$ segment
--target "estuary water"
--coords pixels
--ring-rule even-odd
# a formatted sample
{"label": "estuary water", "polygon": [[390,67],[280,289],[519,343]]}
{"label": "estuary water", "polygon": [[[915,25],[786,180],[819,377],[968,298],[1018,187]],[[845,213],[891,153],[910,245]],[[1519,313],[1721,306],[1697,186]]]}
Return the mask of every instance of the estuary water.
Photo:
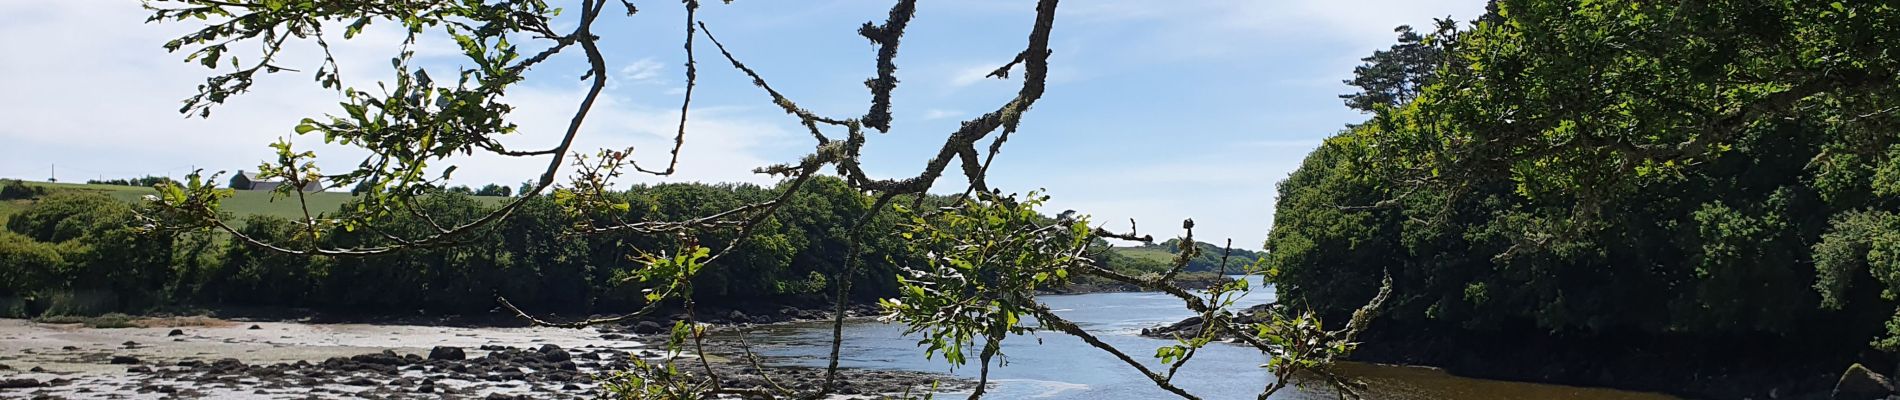
{"label": "estuary water", "polygon": [[[987,399],[1161,399],[1177,397],[1157,387],[1139,372],[1105,352],[1061,332],[1045,331],[1032,335],[1011,337],[1003,342],[1005,364],[991,369],[991,379],[995,384]],[[1427,368],[1363,364],[1344,365],[1343,372],[1368,383],[1367,398],[1406,400],[1447,399],[1499,400],[1514,399],[1579,400],[1661,400],[1674,398],[1659,394],[1463,378]],[[1041,300],[1062,315],[1151,368],[1165,370],[1153,355],[1155,350],[1172,342],[1138,336],[1140,330],[1193,316],[1175,298],[1159,293],[1099,293],[1092,294],[1040,296]],[[1205,399],[1254,399],[1271,378],[1261,366],[1268,358],[1247,346],[1220,343],[1204,348],[1176,375],[1175,384]],[[975,378],[979,370],[973,365],[953,370],[940,358],[926,359],[917,343],[921,335],[904,335],[904,326],[870,321],[847,323],[841,364],[850,367],[942,372]],[[812,322],[763,326],[747,330],[755,351],[771,363],[823,366],[829,353],[830,324]],[[1318,385],[1280,391],[1273,399],[1334,399],[1336,394]],[[1239,301],[1235,309],[1273,301],[1273,289],[1261,286]]]}

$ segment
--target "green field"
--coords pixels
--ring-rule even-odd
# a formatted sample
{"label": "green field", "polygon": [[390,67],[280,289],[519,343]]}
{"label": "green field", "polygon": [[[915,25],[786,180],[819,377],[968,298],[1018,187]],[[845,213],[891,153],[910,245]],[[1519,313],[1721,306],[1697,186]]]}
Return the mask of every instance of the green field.
{"label": "green field", "polygon": [[1122,255],[1137,259],[1148,260],[1167,265],[1171,265],[1174,261],[1175,255],[1163,247],[1153,246],[1144,246],[1142,247],[1117,247],[1113,250]]}
{"label": "green field", "polygon": [[[295,197],[274,197],[274,192],[238,190],[232,197],[223,200],[222,209],[238,217],[250,215],[267,215],[293,219],[303,219],[303,211]],[[153,188],[146,187],[112,185],[26,182],[30,185],[48,188],[53,191],[88,191],[101,193],[131,203],[142,201],[143,196],[157,193]],[[314,192],[304,194],[311,213],[333,213],[343,204],[354,197],[350,194],[339,192]],[[6,217],[30,205],[30,200],[0,201],[0,222],[5,221]],[[477,197],[492,204],[499,204],[508,198],[488,196]]]}

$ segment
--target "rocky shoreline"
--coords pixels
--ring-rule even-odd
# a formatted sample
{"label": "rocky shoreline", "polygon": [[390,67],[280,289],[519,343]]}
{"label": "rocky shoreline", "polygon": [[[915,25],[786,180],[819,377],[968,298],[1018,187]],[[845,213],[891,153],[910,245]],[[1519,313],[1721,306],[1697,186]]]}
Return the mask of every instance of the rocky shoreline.
{"label": "rocky shoreline", "polygon": [[[598,398],[604,379],[631,366],[632,359],[662,360],[661,345],[674,322],[687,318],[683,312],[669,311],[627,323],[579,330],[525,327],[519,319],[487,317],[467,318],[315,315],[287,310],[248,310],[264,320],[214,327],[92,329],[70,324],[41,324],[18,320],[0,320],[0,376],[0,398],[200,397],[285,398],[335,397],[416,398]],[[751,364],[737,343],[709,338],[706,351],[709,364],[727,388],[764,389],[770,382],[793,391],[811,391],[823,384],[823,368],[765,364],[762,371]],[[939,392],[967,391],[975,382],[948,375],[905,371],[845,369],[835,397],[850,398],[918,392],[936,385]],[[832,305],[821,303],[781,304],[700,308],[694,319],[723,329],[750,325],[832,320]],[[1135,286],[1076,284],[1051,294],[1070,294],[1139,291]],[[847,319],[864,319],[882,314],[875,304],[856,304],[846,307]],[[682,372],[702,374],[696,359],[680,359]],[[351,332],[352,336],[337,340],[333,331]],[[431,340],[450,344],[420,345]]]}
{"label": "rocky shoreline", "polygon": [[[1142,329],[1139,334],[1145,337],[1165,339],[1172,339],[1178,336],[1183,337],[1189,337],[1198,336],[1203,328],[1204,322],[1200,316],[1192,316],[1175,323]],[[1253,306],[1234,312],[1234,321],[1242,326],[1264,321],[1266,311],[1275,305],[1270,303]],[[1220,332],[1216,340],[1231,340],[1236,339],[1231,332]]]}
{"label": "rocky shoreline", "polygon": [[[226,397],[239,394],[262,397],[355,396],[396,399],[411,398],[481,398],[485,399],[584,398],[599,397],[604,374],[629,368],[632,357],[652,358],[660,355],[649,351],[632,352],[599,348],[565,349],[552,344],[538,348],[488,347],[480,357],[466,358],[464,348],[436,347],[427,357],[390,351],[331,358],[317,363],[303,362],[252,365],[230,358],[207,361],[195,359],[149,364],[135,358],[114,357],[109,363],[129,365],[123,375],[78,375],[29,373],[0,380],[0,394],[37,398],[86,398],[141,394],[154,394],[195,398]],[[897,371],[843,370],[838,395],[895,394],[913,391],[938,378],[925,374]],[[822,382],[823,370],[798,367],[766,367],[764,372],[793,392],[815,390]],[[711,363],[725,387],[745,389],[766,387],[760,370],[727,362]],[[951,389],[964,382],[946,382]],[[698,368],[681,368],[694,374]]]}
{"label": "rocky shoreline", "polygon": [[[1089,282],[1072,281],[1065,287],[1048,289],[1041,291],[1046,294],[1056,294],[1060,295],[1075,294],[1144,292],[1150,291],[1139,286],[1120,282],[1109,281]],[[1184,274],[1174,279],[1176,283],[1186,290],[1202,290],[1218,284],[1228,282],[1232,278],[1209,274]]]}
{"label": "rocky shoreline", "polygon": [[[462,343],[483,342],[516,342],[546,332],[496,329],[494,341],[480,338],[481,327],[441,331],[453,336],[416,334],[440,327],[334,327],[317,324],[268,323],[264,326],[174,329],[162,336],[173,340],[150,340],[163,329],[93,329],[43,326],[7,319],[0,329],[8,340],[34,333],[38,338],[10,342],[0,359],[0,398],[105,398],[109,397],[278,398],[345,397],[406,398],[599,398],[602,384],[616,372],[629,368],[635,358],[651,361],[666,359],[658,345],[665,338],[627,333],[619,328],[572,330],[541,344],[522,346],[495,344],[419,347],[410,344],[431,339]],[[742,350],[728,343],[710,342],[705,359],[727,388],[765,388],[768,374],[776,385],[795,391],[811,391],[823,384],[824,369],[764,364],[762,370],[745,361]],[[845,369],[835,398],[849,398],[917,392],[939,383],[938,390],[967,390],[971,383],[963,379],[919,372]],[[361,329],[382,332],[407,341],[377,352],[351,343],[374,335],[339,335],[326,344],[323,335]],[[697,357],[675,359],[688,374],[702,374]],[[253,341],[273,332],[287,332],[287,340]],[[128,337],[148,338],[150,344],[131,339],[115,345],[98,341]]]}

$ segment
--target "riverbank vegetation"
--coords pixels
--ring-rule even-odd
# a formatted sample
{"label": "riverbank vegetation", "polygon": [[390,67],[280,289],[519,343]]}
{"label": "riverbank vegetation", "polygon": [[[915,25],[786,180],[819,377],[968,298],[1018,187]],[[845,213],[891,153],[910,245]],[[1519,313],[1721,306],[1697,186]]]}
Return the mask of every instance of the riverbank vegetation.
{"label": "riverbank vegetation", "polygon": [[1464,374],[1655,390],[1717,398],[1770,397],[1771,391],[1825,392],[1835,372],[1856,361],[1893,366],[1896,281],[1900,199],[1900,62],[1891,51],[1900,39],[1900,11],[1887,3],[1778,1],[1667,3],[1635,1],[1564,2],[1501,0],[1472,25],[1443,21],[1425,32],[1401,31],[1400,43],[1367,59],[1350,83],[1364,90],[1346,97],[1348,105],[1372,116],[1327,140],[1281,185],[1266,260],[1276,274],[1280,297],[1340,319],[1373,291],[1387,271],[1395,281],[1394,301],[1369,334],[1368,358],[1444,366]]}
{"label": "riverbank vegetation", "polygon": [[[115,191],[152,193],[151,189],[114,188],[110,191],[75,185],[32,185],[15,181],[4,187],[32,187],[33,196],[17,200],[0,241],[0,300],[7,305],[4,315],[16,317],[150,311],[155,309],[280,308],[351,314],[489,314],[499,294],[523,308],[574,315],[631,311],[647,304],[640,285],[622,285],[620,278],[645,265],[627,254],[679,245],[674,235],[626,234],[574,235],[575,224],[549,197],[528,200],[516,214],[449,245],[373,257],[292,256],[253,247],[234,236],[208,232],[167,232],[151,235],[132,234],[146,222],[139,219],[140,204],[111,196]],[[862,213],[872,199],[851,191],[835,178],[816,178],[777,214],[763,222],[751,241],[695,278],[700,303],[730,308],[755,303],[821,305],[852,241],[835,227]],[[681,220],[709,210],[777,196],[782,188],[747,185],[678,184],[636,187],[610,195],[629,206],[623,211],[595,216],[597,220]],[[333,228],[315,233],[325,245],[375,246],[394,244],[384,233],[422,232],[437,224],[459,223],[494,209],[503,198],[473,196],[472,191],[442,190],[415,202],[433,221],[401,213],[382,220],[381,232]],[[867,303],[895,294],[897,266],[919,257],[893,235],[874,234],[855,239],[869,263],[850,286],[854,302]],[[230,205],[227,209],[239,232],[254,240],[288,242],[309,233],[278,213],[283,206]],[[1162,263],[1136,263],[1112,250],[1101,259],[1106,267],[1136,276],[1166,271]],[[896,221],[886,214],[866,229],[893,230]],[[327,215],[356,213],[355,203],[345,200]],[[701,245],[725,245],[730,237],[696,236]],[[1080,286],[1113,282],[1083,281]],[[347,199],[346,193],[322,194]]]}

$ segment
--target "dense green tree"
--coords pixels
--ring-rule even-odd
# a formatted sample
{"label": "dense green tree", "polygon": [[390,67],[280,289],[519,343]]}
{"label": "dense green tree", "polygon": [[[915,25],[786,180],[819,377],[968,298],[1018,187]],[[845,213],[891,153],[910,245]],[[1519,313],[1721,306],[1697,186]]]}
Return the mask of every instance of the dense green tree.
{"label": "dense green tree", "polygon": [[[266,306],[293,306],[309,304],[318,287],[315,278],[325,272],[321,267],[328,259],[286,255],[246,245],[233,237],[229,242],[214,269],[208,272],[199,294],[204,300],[216,304],[232,304]],[[284,240],[303,234],[297,225],[282,218],[267,216],[250,216],[243,219],[244,225],[239,232],[259,239]]]}
{"label": "dense green tree", "polygon": [[[1665,338],[1695,338],[1673,357],[1745,339],[1765,352],[1802,348],[1779,367],[1788,369],[1816,359],[1843,364],[1873,341],[1893,349],[1881,322],[1894,315],[1891,237],[1900,232],[1887,211],[1900,208],[1894,185],[1900,81],[1900,61],[1888,50],[1900,36],[1900,8],[1872,2],[1728,1],[1689,3],[1500,0],[1479,23],[1426,40],[1402,36],[1400,45],[1369,57],[1353,82],[1366,90],[1346,97],[1374,104],[1371,117],[1324,142],[1282,185],[1267,249],[1282,299],[1311,305],[1339,319],[1377,286],[1381,270],[1392,272],[1396,295],[1384,318],[1458,344],[1457,338],[1503,334],[1548,337],[1563,343],[1622,340],[1623,349]],[[1440,46],[1443,60],[1411,97],[1395,95],[1409,72],[1399,49],[1424,43]],[[1484,352],[1475,348],[1425,350],[1418,351]]]}

